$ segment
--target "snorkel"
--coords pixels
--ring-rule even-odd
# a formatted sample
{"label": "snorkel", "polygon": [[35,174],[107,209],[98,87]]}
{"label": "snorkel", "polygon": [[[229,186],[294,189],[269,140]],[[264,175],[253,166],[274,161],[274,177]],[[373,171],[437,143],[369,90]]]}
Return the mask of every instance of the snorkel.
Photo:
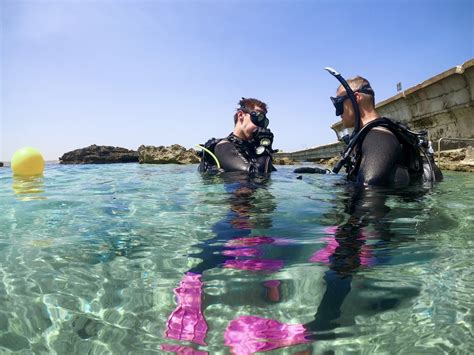
{"label": "snorkel", "polygon": [[337,174],[346,162],[352,149],[351,148],[353,144],[354,138],[360,130],[360,113],[354,93],[345,79],[334,69],[329,67],[325,67],[326,72],[327,71],[337,79],[345,89],[348,96],[351,101],[354,110],[355,120],[354,129],[349,139],[349,143],[347,148],[343,154],[341,159],[332,170],[333,174]]}

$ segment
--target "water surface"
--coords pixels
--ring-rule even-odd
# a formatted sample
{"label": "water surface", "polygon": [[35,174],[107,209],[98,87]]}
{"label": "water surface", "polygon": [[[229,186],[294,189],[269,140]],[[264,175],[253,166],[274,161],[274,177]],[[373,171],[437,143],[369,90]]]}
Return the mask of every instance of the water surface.
{"label": "water surface", "polygon": [[[59,354],[84,353],[150,354],[161,353],[171,344],[211,354],[229,353],[232,349],[224,344],[225,332],[231,322],[241,316],[252,316],[305,326],[311,341],[271,351],[282,354],[335,352],[378,353],[471,353],[473,349],[474,270],[473,261],[474,178],[471,174],[446,172],[445,181],[432,188],[420,188],[401,191],[355,191],[339,176],[306,175],[298,181],[292,168],[282,167],[268,179],[245,181],[239,178],[204,178],[196,172],[196,166],[119,164],[71,166],[47,165],[44,177],[32,179],[14,179],[9,168],[0,168],[0,352]],[[189,272],[199,276],[202,283],[202,313],[208,327],[203,344],[171,336],[166,322],[178,305],[174,291]]]}

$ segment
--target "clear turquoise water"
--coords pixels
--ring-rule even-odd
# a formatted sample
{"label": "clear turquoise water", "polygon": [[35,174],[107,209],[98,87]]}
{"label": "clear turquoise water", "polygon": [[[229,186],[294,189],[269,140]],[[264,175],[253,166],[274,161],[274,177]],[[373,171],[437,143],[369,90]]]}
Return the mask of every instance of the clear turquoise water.
{"label": "clear turquoise water", "polygon": [[[48,165],[44,177],[28,181],[13,179],[8,168],[0,168],[0,353],[41,354],[163,353],[162,344],[180,344],[213,354],[231,352],[224,344],[224,332],[230,321],[241,315],[255,315],[287,323],[314,324],[315,314],[332,325],[315,331],[313,342],[272,351],[283,354],[332,352],[339,353],[473,353],[474,270],[473,265],[474,174],[445,172],[445,181],[433,189],[370,193],[356,204],[357,217],[350,211],[352,191],[339,176],[308,175],[298,181],[290,168],[282,167],[268,180],[252,185],[253,193],[242,193],[241,184],[232,180],[204,179],[196,172],[196,166],[149,166],[134,164],[72,166]],[[209,327],[205,346],[165,338],[166,321],[177,305],[173,292],[186,271],[199,269],[204,285],[203,312]],[[223,267],[222,251],[230,239],[251,236],[267,236],[281,242],[258,246],[263,258],[279,262],[281,267],[260,271]],[[332,235],[327,227],[344,225],[355,219],[367,221],[363,228],[346,232],[341,238],[355,238],[341,253],[333,255],[329,261],[310,261],[316,252],[324,249]],[[335,281],[332,290],[349,285],[350,291],[342,301],[325,297],[328,275],[344,275],[344,281]],[[275,297],[264,284],[268,280],[277,280],[281,283]],[[370,218],[374,194],[385,199]],[[337,319],[329,315],[335,308],[341,310]]]}

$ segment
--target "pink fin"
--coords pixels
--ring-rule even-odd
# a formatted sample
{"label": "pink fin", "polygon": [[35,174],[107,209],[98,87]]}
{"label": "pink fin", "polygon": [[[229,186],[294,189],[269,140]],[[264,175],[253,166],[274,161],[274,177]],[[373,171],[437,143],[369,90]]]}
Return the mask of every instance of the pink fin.
{"label": "pink fin", "polygon": [[177,297],[177,306],[168,319],[165,334],[166,337],[180,340],[189,341],[206,346],[204,340],[206,336],[208,327],[202,311],[203,284],[201,280],[201,275],[187,272],[181,281],[179,287],[173,290]]}
{"label": "pink fin", "polygon": [[305,337],[307,334],[306,330],[302,324],[288,324],[282,323],[276,320],[251,316],[242,316],[231,321],[228,326],[224,335],[225,341],[225,345],[231,347],[231,353],[238,355],[243,355],[272,350],[283,347],[306,343],[310,342]]}

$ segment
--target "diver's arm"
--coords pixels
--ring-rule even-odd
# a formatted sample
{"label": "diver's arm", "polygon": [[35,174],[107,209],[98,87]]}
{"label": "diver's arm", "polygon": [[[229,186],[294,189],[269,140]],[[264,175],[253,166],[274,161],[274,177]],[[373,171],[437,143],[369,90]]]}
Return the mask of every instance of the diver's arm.
{"label": "diver's arm", "polygon": [[387,185],[393,182],[396,168],[396,164],[402,151],[399,141],[393,133],[389,131],[375,128],[370,131],[365,138],[362,144],[361,158],[361,162],[357,176],[356,182],[359,184],[380,186]]}
{"label": "diver's arm", "polygon": [[229,141],[224,140],[216,145],[214,152],[218,159],[222,168],[227,172],[240,171],[247,172],[251,172],[251,166],[249,162],[240,154],[235,146]]}
{"label": "diver's arm", "polygon": [[257,158],[257,170],[261,173],[269,173],[276,170],[273,165],[272,162],[272,158],[270,154],[265,154]]}

